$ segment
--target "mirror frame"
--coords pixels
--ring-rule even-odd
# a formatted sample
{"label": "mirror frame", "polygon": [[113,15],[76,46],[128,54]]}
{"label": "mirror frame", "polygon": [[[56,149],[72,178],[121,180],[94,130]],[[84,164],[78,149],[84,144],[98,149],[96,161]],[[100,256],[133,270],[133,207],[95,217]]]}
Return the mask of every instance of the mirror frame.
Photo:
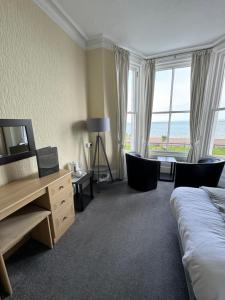
{"label": "mirror frame", "polygon": [[30,151],[22,153],[9,155],[3,156],[1,157],[0,155],[0,165],[2,165],[10,163],[27,158],[37,155],[35,153],[36,147],[35,149],[34,133],[33,135],[32,121],[29,119],[0,119],[0,127],[11,127],[24,126],[26,129],[27,136],[29,148],[30,148]]}

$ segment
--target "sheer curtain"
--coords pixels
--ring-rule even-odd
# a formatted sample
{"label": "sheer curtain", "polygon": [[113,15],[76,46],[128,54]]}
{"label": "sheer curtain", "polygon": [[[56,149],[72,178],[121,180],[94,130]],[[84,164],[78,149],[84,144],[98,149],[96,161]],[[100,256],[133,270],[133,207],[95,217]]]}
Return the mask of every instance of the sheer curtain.
{"label": "sheer curtain", "polygon": [[143,98],[143,110],[141,120],[143,116],[144,125],[143,123],[143,141],[141,150],[141,154],[145,157],[148,157],[148,148],[150,135],[151,121],[152,117],[153,99],[154,95],[155,75],[155,60],[151,59],[149,59],[145,61],[144,70],[144,77]]}
{"label": "sheer curtain", "polygon": [[191,146],[190,150],[188,154],[188,161],[193,163],[197,162],[200,156],[201,144],[203,139],[203,135],[205,123],[207,118],[205,112],[205,92],[208,74],[211,54],[212,50],[210,49],[203,50],[197,51],[192,54],[191,77],[191,97],[190,120],[190,142]]}
{"label": "sheer curtain", "polygon": [[117,94],[118,111],[117,126],[118,150],[118,179],[124,179],[125,169],[125,162],[124,147],[126,131],[127,109],[128,82],[129,66],[129,52],[121,48],[114,46],[115,63],[116,69]]}

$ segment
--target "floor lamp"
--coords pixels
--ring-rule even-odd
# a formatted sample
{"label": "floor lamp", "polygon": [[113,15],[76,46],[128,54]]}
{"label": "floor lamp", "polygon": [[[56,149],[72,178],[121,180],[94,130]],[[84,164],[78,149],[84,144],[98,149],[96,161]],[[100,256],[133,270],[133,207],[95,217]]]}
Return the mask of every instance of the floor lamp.
{"label": "floor lamp", "polygon": [[106,161],[111,180],[112,182],[113,180],[113,178],[111,170],[109,163],[104,145],[102,138],[99,133],[102,132],[110,131],[110,119],[108,118],[91,118],[87,120],[87,127],[89,132],[97,132],[95,147],[93,163],[93,169],[95,168],[96,164],[96,159],[97,161],[97,183],[99,183],[100,163],[99,165],[100,155],[100,146],[101,146],[105,160]]}

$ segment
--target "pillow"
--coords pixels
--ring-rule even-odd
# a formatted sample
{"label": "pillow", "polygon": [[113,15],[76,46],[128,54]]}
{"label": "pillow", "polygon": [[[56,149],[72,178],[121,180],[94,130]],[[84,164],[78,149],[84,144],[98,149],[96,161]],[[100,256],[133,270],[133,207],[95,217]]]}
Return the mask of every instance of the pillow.
{"label": "pillow", "polygon": [[219,210],[219,211],[225,215],[225,189],[221,188],[218,188],[208,187],[203,186],[199,188],[203,189],[203,190],[208,194],[212,202]]}

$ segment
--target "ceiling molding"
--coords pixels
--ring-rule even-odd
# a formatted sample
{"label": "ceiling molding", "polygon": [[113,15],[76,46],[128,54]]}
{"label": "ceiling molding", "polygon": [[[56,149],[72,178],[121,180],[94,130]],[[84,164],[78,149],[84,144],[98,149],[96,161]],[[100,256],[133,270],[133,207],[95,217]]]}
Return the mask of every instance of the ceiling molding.
{"label": "ceiling molding", "polygon": [[191,65],[191,55],[190,53],[188,54],[183,54],[171,56],[168,56],[160,59],[156,59],[156,70],[161,70],[170,69],[173,67],[182,67],[186,66],[187,67]]}
{"label": "ceiling molding", "polygon": [[221,42],[220,42],[214,46],[213,50],[215,53],[219,53],[223,52],[224,54],[225,48],[225,39],[222,40],[221,38]]}
{"label": "ceiling molding", "polygon": [[135,49],[133,49],[126,45],[118,43],[100,34],[93,37],[88,37],[76,23],[72,19],[64,10],[59,3],[55,0],[33,0],[34,4],[35,3],[52,19],[80,46],[84,49],[90,50],[100,48],[112,49],[114,44],[115,44],[129,51],[133,55],[139,59],[160,58],[175,55],[187,53],[207,48],[218,47],[225,41],[225,35],[222,36],[210,42],[202,44],[184,48],[179,48],[167,51],[145,55],[139,51]]}
{"label": "ceiling molding", "polygon": [[89,37],[88,42],[87,40],[87,45],[86,49],[89,50],[101,48],[104,48],[112,50],[114,45],[116,45],[123,48],[124,49],[129,51],[131,55],[135,56],[139,58],[145,58],[145,56],[137,50],[135,49],[131,49],[131,48],[114,41],[109,38],[104,36],[103,34],[100,34],[93,37]]}
{"label": "ceiling molding", "polygon": [[130,48],[130,47],[123,44],[117,43],[113,43],[120,47],[130,52],[130,54],[136,56],[136,58],[146,59],[147,57],[141,52],[133,48]]}
{"label": "ceiling molding", "polygon": [[97,35],[88,39],[87,42],[86,49],[89,50],[101,48],[112,49],[115,43],[109,39],[105,37],[101,34]]}
{"label": "ceiling molding", "polygon": [[86,49],[86,45],[87,37],[81,30],[65,12],[54,0],[33,0],[33,2],[39,6],[45,13],[63,29],[78,45],[84,49]]}
{"label": "ceiling molding", "polygon": [[134,53],[130,53],[130,63],[135,66],[140,66],[144,64],[144,58],[141,56]]}

